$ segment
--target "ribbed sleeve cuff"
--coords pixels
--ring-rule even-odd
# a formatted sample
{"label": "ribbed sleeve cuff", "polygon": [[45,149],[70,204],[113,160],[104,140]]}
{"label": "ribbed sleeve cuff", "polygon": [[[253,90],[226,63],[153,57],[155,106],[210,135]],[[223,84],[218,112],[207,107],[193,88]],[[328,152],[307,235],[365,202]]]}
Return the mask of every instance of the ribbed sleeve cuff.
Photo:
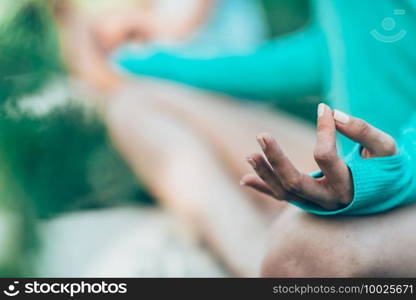
{"label": "ribbed sleeve cuff", "polygon": [[[295,205],[311,213],[319,215],[335,215],[339,214],[352,215],[364,215],[377,213],[388,210],[401,204],[405,204],[414,183],[414,175],[413,165],[409,162],[409,158],[402,149],[395,155],[365,159],[361,157],[361,147],[358,145],[347,157],[345,161],[351,172],[354,190],[354,196],[352,202],[347,206],[341,209],[330,211],[325,210],[315,205],[292,203]],[[315,172],[310,175],[315,178],[323,176],[322,172]]]}

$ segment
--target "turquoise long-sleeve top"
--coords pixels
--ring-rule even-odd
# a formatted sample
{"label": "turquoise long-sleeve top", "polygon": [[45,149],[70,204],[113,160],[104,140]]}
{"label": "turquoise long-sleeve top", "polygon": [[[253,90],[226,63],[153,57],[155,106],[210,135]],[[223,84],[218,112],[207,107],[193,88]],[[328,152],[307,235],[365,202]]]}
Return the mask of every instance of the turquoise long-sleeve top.
{"label": "turquoise long-sleeve top", "polygon": [[[301,32],[272,41],[250,53],[205,59],[188,58],[176,53],[158,51],[148,55],[120,50],[113,58],[120,67],[132,73],[169,79],[202,88],[226,93],[237,96],[266,99],[287,95],[324,95],[331,106],[361,118],[395,137],[399,151],[393,156],[364,159],[360,157],[360,147],[343,137],[339,137],[342,154],[351,171],[354,188],[354,198],[347,207],[333,211],[327,211],[317,206],[293,204],[315,214],[328,215],[342,214],[349,215],[361,215],[377,213],[416,201],[416,50],[416,0],[379,0],[376,5],[375,0],[315,0],[314,5],[314,20],[310,26]],[[311,176],[323,176],[318,172]]]}

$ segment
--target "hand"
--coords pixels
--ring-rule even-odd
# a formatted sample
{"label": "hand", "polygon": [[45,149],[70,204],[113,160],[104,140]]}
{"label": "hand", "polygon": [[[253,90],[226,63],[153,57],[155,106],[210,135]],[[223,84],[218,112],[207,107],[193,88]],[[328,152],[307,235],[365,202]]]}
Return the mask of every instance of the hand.
{"label": "hand", "polygon": [[248,156],[247,160],[258,175],[248,174],[241,179],[241,184],[252,188],[280,200],[293,201],[303,203],[312,203],[328,210],[335,210],[346,206],[352,201],[354,192],[351,175],[348,167],[338,155],[336,147],[336,130],[352,140],[362,145],[361,155],[364,159],[375,157],[396,155],[396,144],[392,137],[362,120],[347,115],[337,110],[333,112],[326,104],[320,104],[318,108],[317,141],[314,157],[324,176],[316,179],[298,171],[284,154],[275,140],[268,134],[260,134],[257,139],[266,157],[257,153]]}

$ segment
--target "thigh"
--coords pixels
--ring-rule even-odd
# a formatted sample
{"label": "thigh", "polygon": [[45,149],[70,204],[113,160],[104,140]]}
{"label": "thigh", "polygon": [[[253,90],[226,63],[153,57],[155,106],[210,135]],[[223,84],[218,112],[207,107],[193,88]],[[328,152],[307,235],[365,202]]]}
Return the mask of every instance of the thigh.
{"label": "thigh", "polygon": [[363,258],[368,264],[368,269],[369,275],[380,276],[392,276],[396,277],[403,276],[416,276],[416,236],[414,233],[416,226],[416,204],[403,207],[387,213],[366,220],[365,218],[359,222],[359,240],[357,240],[362,248]]}
{"label": "thigh", "polygon": [[246,155],[252,152],[260,150],[255,140],[257,133],[268,132],[276,137],[288,156],[292,159],[295,165],[306,172],[316,170],[316,164],[313,159],[313,150],[315,143],[315,134],[313,126],[300,119],[280,111],[272,109],[267,103],[255,104],[237,100],[220,94],[206,92],[173,83],[153,80],[142,80],[139,88],[151,98],[153,103],[174,114],[211,142],[230,165],[240,175],[249,169],[241,165]]}
{"label": "thigh", "polygon": [[[152,104],[177,117],[209,144],[228,172],[234,180],[236,186],[243,175],[253,171],[246,162],[246,156],[251,153],[261,151],[256,141],[256,137],[259,133],[268,132],[275,136],[287,155],[292,161],[296,167],[305,172],[310,172],[317,169],[316,163],[313,159],[313,150],[315,142],[315,135],[313,127],[301,120],[278,111],[268,109],[264,106],[249,104],[217,94],[208,93],[175,84],[155,81],[148,81],[142,80],[140,84],[140,91],[146,93]],[[259,206],[273,213],[281,207],[285,207],[286,203],[277,201],[254,191],[247,189],[247,191]]]}
{"label": "thigh", "polygon": [[244,191],[230,178],[208,143],[193,132],[192,128],[165,112],[142,105],[138,96],[131,90],[106,105],[105,116],[112,141],[131,167],[147,186],[154,197],[174,214],[195,234],[203,239],[214,253],[219,256],[230,270],[235,274],[252,276],[257,273],[263,253],[264,238],[268,220],[263,212],[259,211]]}
{"label": "thigh", "polygon": [[[414,204],[390,211],[386,213],[372,216],[356,217],[320,217],[308,214],[294,207],[286,210],[275,223],[271,232],[268,254],[263,263],[264,275],[300,276],[339,277],[359,276],[392,277],[401,277],[416,276],[416,237],[414,233],[416,226],[416,205]],[[274,274],[280,270],[284,273]]]}

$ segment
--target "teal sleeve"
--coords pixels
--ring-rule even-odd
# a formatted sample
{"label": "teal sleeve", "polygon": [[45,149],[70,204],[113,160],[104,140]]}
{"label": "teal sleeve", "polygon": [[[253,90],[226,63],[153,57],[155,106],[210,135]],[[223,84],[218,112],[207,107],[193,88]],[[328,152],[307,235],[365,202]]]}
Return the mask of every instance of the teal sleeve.
{"label": "teal sleeve", "polygon": [[[327,211],[317,206],[311,205],[300,205],[296,203],[291,203],[311,213],[322,215],[335,215],[339,214],[350,215],[365,215],[378,213],[386,211],[398,206],[416,202],[416,114],[405,128],[398,140],[398,154],[391,156],[363,159],[360,154],[362,146],[358,145],[346,159],[346,163],[350,169],[353,181],[354,191],[354,196],[352,202],[344,208],[333,211]],[[322,173],[318,172],[311,175],[317,177],[322,176]]]}
{"label": "teal sleeve", "polygon": [[296,96],[319,95],[321,90],[322,74],[322,56],[324,42],[321,32],[315,26],[300,32],[271,41],[250,53],[242,55],[230,55],[205,59],[184,57],[174,52],[156,51],[149,55],[144,55],[137,51],[118,49],[112,59],[116,66],[130,73],[161,78],[175,81],[200,88],[224,93],[239,97],[258,99],[274,99],[285,95]]}

